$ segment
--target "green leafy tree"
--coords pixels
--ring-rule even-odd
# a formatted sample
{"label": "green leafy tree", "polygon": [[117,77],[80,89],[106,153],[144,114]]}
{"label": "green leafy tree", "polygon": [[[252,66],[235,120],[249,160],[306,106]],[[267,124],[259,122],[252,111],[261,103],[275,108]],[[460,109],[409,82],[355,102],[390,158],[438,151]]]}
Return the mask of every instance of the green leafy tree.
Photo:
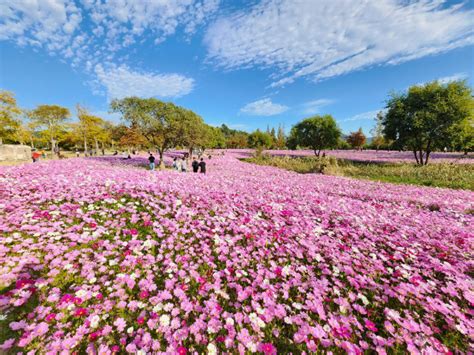
{"label": "green leafy tree", "polygon": [[396,146],[412,150],[418,165],[428,165],[430,154],[434,149],[442,149],[455,141],[460,133],[454,128],[473,115],[473,104],[472,91],[465,81],[455,81],[444,85],[436,81],[421,85],[411,86],[407,93],[397,94],[392,94],[387,102],[387,112],[383,119],[384,133],[387,138],[394,140]]}
{"label": "green leafy tree", "polygon": [[457,125],[453,127],[454,132],[452,133],[454,137],[453,144],[454,148],[459,151],[463,151],[465,155],[474,150],[474,118],[470,117],[462,121]]}
{"label": "green leafy tree", "polygon": [[377,113],[375,126],[372,128],[370,132],[372,136],[372,146],[376,148],[377,152],[383,144],[384,145],[385,141],[383,133],[383,121],[384,115],[382,111],[381,111]]}
{"label": "green leafy tree", "polygon": [[270,134],[266,132],[263,132],[258,129],[257,130],[251,133],[248,138],[248,142],[250,147],[255,148],[270,148],[272,145],[272,138]]}
{"label": "green leafy tree", "polygon": [[0,145],[2,142],[2,140],[8,140],[15,141],[15,135],[20,127],[21,123],[19,116],[22,111],[17,106],[16,100],[13,93],[8,91],[0,91]]}
{"label": "green leafy tree", "polygon": [[278,130],[276,136],[275,143],[275,147],[278,149],[284,149],[286,145],[286,138],[283,127],[279,125]]}
{"label": "green leafy tree", "polygon": [[292,128],[288,142],[289,146],[293,149],[297,146],[303,147],[307,147],[313,150],[316,156],[320,157],[321,150],[337,147],[339,137],[341,136],[341,132],[334,119],[331,115],[317,116],[319,115],[305,119],[298,123]]}
{"label": "green leafy tree", "polygon": [[225,138],[227,139],[226,140],[226,147],[232,149],[237,149],[248,148],[249,144],[248,143],[249,138],[249,134],[245,132],[236,132]]}
{"label": "green leafy tree", "polygon": [[39,105],[38,107],[28,113],[29,118],[37,125],[44,128],[43,135],[48,137],[51,147],[52,157],[54,157],[55,148],[61,136],[65,135],[65,122],[70,117],[70,113],[68,109],[57,105]]}
{"label": "green leafy tree", "polygon": [[359,150],[362,148],[366,141],[366,137],[362,130],[362,128],[359,128],[359,130],[355,132],[351,132],[347,138],[347,141],[350,146],[355,149]]}
{"label": "green leafy tree", "polygon": [[130,123],[132,127],[136,128],[143,137],[148,141],[149,145],[157,148],[160,158],[160,167],[164,168],[163,154],[171,148],[178,146],[187,146],[188,142],[187,132],[188,128],[192,123],[190,116],[185,110],[171,103],[163,102],[157,99],[153,98],[144,99],[136,97],[130,97],[118,100],[114,100],[110,103],[112,112],[119,112],[126,121]]}

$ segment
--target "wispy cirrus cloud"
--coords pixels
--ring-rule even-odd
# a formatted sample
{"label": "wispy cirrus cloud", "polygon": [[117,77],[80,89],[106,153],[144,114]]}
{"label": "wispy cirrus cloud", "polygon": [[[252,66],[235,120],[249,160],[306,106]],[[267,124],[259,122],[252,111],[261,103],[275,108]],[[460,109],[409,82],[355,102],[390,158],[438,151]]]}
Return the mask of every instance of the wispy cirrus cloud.
{"label": "wispy cirrus cloud", "polygon": [[240,112],[244,114],[256,116],[271,116],[280,114],[288,110],[290,108],[281,104],[273,103],[268,97],[264,99],[258,100],[247,104],[241,108]]}
{"label": "wispy cirrus cloud", "polygon": [[317,99],[306,102],[302,105],[303,107],[303,111],[301,111],[305,114],[313,114],[318,113],[322,110],[321,109],[334,103],[335,103],[335,100],[323,98],[324,99]]}
{"label": "wispy cirrus cloud", "polygon": [[243,10],[219,19],[210,26],[205,37],[209,60],[225,68],[231,69],[253,67],[276,69],[277,74],[273,74],[272,78],[277,77],[270,86],[274,87],[285,85],[304,77],[316,81],[345,74],[371,66],[386,64],[396,64],[449,50],[474,43],[474,11],[460,4],[451,4],[444,0],[426,0],[417,2],[397,0],[366,1],[338,0],[324,2],[309,0],[265,0],[249,9]]}
{"label": "wispy cirrus cloud", "polygon": [[361,113],[355,115],[346,119],[338,120],[338,122],[345,122],[358,121],[371,120],[375,120],[379,112],[384,112],[387,110],[383,109],[377,109],[379,110],[374,110]]}
{"label": "wispy cirrus cloud", "polygon": [[461,72],[463,73],[456,73],[452,75],[438,78],[437,81],[442,84],[446,84],[454,81],[463,80],[469,78],[469,74],[467,73]]}

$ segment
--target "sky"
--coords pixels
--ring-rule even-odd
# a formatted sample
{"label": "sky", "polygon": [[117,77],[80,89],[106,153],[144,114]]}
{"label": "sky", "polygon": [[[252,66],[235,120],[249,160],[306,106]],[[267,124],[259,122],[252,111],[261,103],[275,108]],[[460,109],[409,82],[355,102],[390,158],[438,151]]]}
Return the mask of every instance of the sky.
{"label": "sky", "polygon": [[74,117],[76,104],[81,104],[100,117],[120,122],[120,116],[108,112],[111,99],[130,96],[153,97],[192,109],[212,125],[226,124],[232,128],[249,131],[282,125],[287,132],[299,120],[317,114],[331,114],[345,133],[362,128],[367,134],[373,126],[376,113],[383,109],[389,93],[405,91],[410,86],[436,80],[446,83],[453,80],[466,80],[472,88],[474,72],[474,1],[411,0],[120,0],[0,0],[0,89],[13,91],[20,107],[30,109],[39,104],[57,104],[70,108]]}

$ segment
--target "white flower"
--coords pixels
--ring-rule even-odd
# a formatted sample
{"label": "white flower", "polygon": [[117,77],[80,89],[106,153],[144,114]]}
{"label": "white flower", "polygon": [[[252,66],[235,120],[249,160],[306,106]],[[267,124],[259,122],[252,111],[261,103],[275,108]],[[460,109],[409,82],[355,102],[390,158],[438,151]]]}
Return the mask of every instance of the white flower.
{"label": "white flower", "polygon": [[209,343],[207,347],[208,354],[212,355],[217,354],[217,350],[216,346],[212,343]]}
{"label": "white flower", "polygon": [[358,294],[357,297],[362,301],[365,306],[369,305],[370,303],[366,297],[362,294]]}
{"label": "white flower", "polygon": [[100,317],[99,315],[95,315],[91,318],[90,322],[90,326],[93,328],[97,328],[100,321]]}
{"label": "white flower", "polygon": [[252,342],[248,342],[250,343],[246,343],[248,344],[246,345],[249,350],[253,353],[255,353],[257,350],[257,344]]}
{"label": "white flower", "polygon": [[79,290],[75,292],[76,296],[81,298],[85,296],[87,293],[87,292],[83,290]]}
{"label": "white flower", "polygon": [[91,284],[95,283],[95,282],[98,280],[94,277],[90,279],[89,282]]}
{"label": "white flower", "polygon": [[66,264],[64,267],[65,270],[68,270],[72,268],[74,266],[71,264]]}
{"label": "white flower", "polygon": [[170,321],[170,317],[166,314],[163,315],[159,317],[161,318],[159,319],[161,326],[167,327],[168,325],[169,327]]}
{"label": "white flower", "polygon": [[158,303],[158,304],[154,306],[153,310],[156,314],[157,313],[163,309],[163,305],[162,303]]}
{"label": "white flower", "polygon": [[128,328],[127,331],[128,334],[132,334],[134,329],[132,325],[131,327]]}
{"label": "white flower", "polygon": [[264,328],[266,324],[265,323],[256,313],[251,313],[249,316],[249,318],[253,324],[259,327],[260,328]]}
{"label": "white flower", "polygon": [[109,265],[112,266],[117,265],[117,261],[115,260],[109,260]]}
{"label": "white flower", "polygon": [[230,317],[226,319],[226,324],[230,326],[233,326],[235,323],[233,319],[234,318],[230,318]]}

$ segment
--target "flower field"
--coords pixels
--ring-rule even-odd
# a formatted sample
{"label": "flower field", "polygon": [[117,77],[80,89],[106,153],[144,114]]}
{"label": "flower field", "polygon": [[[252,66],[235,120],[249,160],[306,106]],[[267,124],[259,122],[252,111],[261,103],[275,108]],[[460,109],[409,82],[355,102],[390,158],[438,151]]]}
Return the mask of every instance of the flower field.
{"label": "flower field", "polygon": [[180,354],[203,353],[342,353],[359,354],[369,350],[383,353],[467,353],[473,349],[474,192],[377,183],[339,177],[297,173],[237,161],[237,152],[208,160],[208,175],[141,169],[138,158],[130,162],[115,158],[62,160],[0,168],[0,349],[14,353],[157,353]]}

